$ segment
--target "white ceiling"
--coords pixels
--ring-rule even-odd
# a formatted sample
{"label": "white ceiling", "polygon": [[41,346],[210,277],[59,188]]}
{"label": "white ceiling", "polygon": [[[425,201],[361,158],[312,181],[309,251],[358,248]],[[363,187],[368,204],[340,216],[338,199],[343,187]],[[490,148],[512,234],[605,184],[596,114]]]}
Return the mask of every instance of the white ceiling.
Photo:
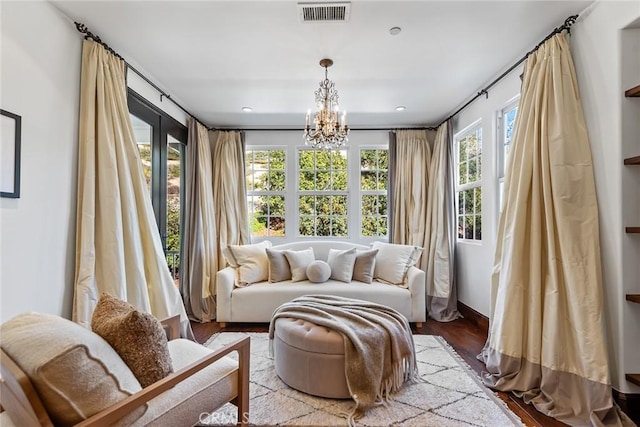
{"label": "white ceiling", "polygon": [[[202,121],[211,126],[254,128],[302,127],[307,109],[314,108],[314,93],[325,72],[318,60],[327,57],[335,61],[328,74],[339,92],[341,109],[348,111],[349,126],[382,128],[436,125],[527,52],[570,15],[581,12],[592,1],[352,1],[350,21],[342,23],[300,23],[295,1],[53,1],[54,5],[71,18],[82,23]],[[388,29],[395,26],[403,28],[399,35],[391,36]],[[252,113],[242,112],[243,105],[253,107]],[[406,111],[396,112],[395,106],[406,105]]]}

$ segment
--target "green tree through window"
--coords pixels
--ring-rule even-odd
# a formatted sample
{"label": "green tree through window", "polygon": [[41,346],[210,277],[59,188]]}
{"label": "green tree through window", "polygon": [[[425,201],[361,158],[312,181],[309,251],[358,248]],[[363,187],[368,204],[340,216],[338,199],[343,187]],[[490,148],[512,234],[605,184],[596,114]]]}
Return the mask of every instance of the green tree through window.
{"label": "green tree through window", "polygon": [[388,233],[387,187],[388,177],[388,149],[361,149],[360,156],[361,224],[361,236],[366,237],[386,237]]}
{"label": "green tree through window", "polygon": [[251,230],[252,236],[265,237],[270,236],[285,237],[285,209],[286,173],[285,169],[286,161],[286,153],[284,149],[273,149],[255,150],[251,149],[245,151],[245,159],[246,179]]}

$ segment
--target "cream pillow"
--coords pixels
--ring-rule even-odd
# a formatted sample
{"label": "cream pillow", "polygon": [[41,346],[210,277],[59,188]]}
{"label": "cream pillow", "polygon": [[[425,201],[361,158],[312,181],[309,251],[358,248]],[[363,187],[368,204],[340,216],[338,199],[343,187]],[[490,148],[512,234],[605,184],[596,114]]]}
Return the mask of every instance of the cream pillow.
{"label": "cream pillow", "polygon": [[256,244],[240,245],[228,245],[230,256],[227,256],[227,260],[236,270],[236,285],[240,287],[259,282],[268,281],[269,264],[266,249],[271,247],[271,241],[264,241]]}
{"label": "cream pillow", "polygon": [[289,263],[284,253],[284,251],[267,248],[266,251],[269,263],[268,274],[268,281],[272,283],[288,280],[292,279]]}
{"label": "cream pillow", "polygon": [[357,251],[353,271],[353,275],[352,280],[359,281],[364,283],[371,284],[374,277],[374,272],[377,249],[371,249],[373,250]]}
{"label": "cream pillow", "polygon": [[411,266],[415,265],[421,254],[422,248],[416,246],[374,242],[371,247],[378,250],[376,257],[374,271],[374,278],[381,281],[396,285],[405,286],[406,276],[407,272]]}
{"label": "cream pillow", "polygon": [[[2,348],[23,370],[35,388],[54,425],[74,425],[141,390],[138,380],[112,347],[101,337],[79,324],[55,315],[35,313],[23,313],[3,323],[0,330]],[[122,420],[124,425],[133,424],[146,411],[146,404]]]}
{"label": "cream pillow", "polygon": [[306,271],[307,267],[316,259],[312,247],[308,248],[308,249],[299,251],[285,250],[284,252],[291,270],[292,282],[307,280],[308,278]]}
{"label": "cream pillow", "polygon": [[352,249],[344,250],[330,249],[328,254],[327,263],[331,269],[331,273],[330,278],[336,280],[349,283],[352,279],[355,260],[356,258],[356,248],[350,248]]}

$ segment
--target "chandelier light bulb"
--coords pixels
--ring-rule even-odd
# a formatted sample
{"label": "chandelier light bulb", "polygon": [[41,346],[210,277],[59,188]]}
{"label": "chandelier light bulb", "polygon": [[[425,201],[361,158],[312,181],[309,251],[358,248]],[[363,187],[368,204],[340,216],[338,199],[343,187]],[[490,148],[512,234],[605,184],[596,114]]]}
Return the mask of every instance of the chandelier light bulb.
{"label": "chandelier light bulb", "polygon": [[319,83],[320,87],[315,93],[315,100],[319,110],[313,115],[313,128],[310,123],[311,117],[311,111],[307,112],[303,137],[306,145],[311,146],[317,149],[335,149],[345,144],[348,140],[347,136],[349,132],[346,119],[346,112],[344,110],[340,121],[339,116],[338,93],[333,82],[328,79],[328,69],[334,62],[330,59],[324,59],[320,61],[320,65],[325,68],[325,78]]}

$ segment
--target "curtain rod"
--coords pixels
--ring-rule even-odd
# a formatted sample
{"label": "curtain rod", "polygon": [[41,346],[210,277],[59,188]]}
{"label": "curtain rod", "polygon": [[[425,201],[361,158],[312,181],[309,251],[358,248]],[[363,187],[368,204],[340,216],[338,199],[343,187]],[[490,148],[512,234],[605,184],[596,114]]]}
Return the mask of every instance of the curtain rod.
{"label": "curtain rod", "polygon": [[163,97],[166,98],[174,104],[185,113],[192,118],[207,128],[209,127],[177,102],[170,97],[172,96],[168,94],[124,59],[123,57],[116,52],[96,35],[89,31],[86,25],[74,21],[77,31],[83,34],[85,39],[90,39],[104,47],[109,52],[124,62],[128,68],[134,72],[157,91],[160,92],[160,102],[162,102]]}
{"label": "curtain rod", "polygon": [[[243,132],[254,131],[293,131],[302,132],[306,129],[300,128],[234,128],[225,128],[211,127],[207,130],[220,131],[239,131]],[[350,128],[349,131],[385,131],[408,130],[437,130],[437,127],[411,127],[409,128]]]}
{"label": "curtain rod", "polygon": [[527,59],[529,55],[530,55],[536,51],[548,40],[556,34],[560,33],[565,30],[570,34],[570,30],[572,26],[576,21],[579,15],[577,14],[568,17],[561,26],[557,27],[532,49],[528,52],[507,70],[494,80],[487,86],[479,91],[476,95],[441,122],[436,128],[450,120],[467,107],[474,101],[481,96],[484,95],[488,98],[488,90],[505,77]]}

